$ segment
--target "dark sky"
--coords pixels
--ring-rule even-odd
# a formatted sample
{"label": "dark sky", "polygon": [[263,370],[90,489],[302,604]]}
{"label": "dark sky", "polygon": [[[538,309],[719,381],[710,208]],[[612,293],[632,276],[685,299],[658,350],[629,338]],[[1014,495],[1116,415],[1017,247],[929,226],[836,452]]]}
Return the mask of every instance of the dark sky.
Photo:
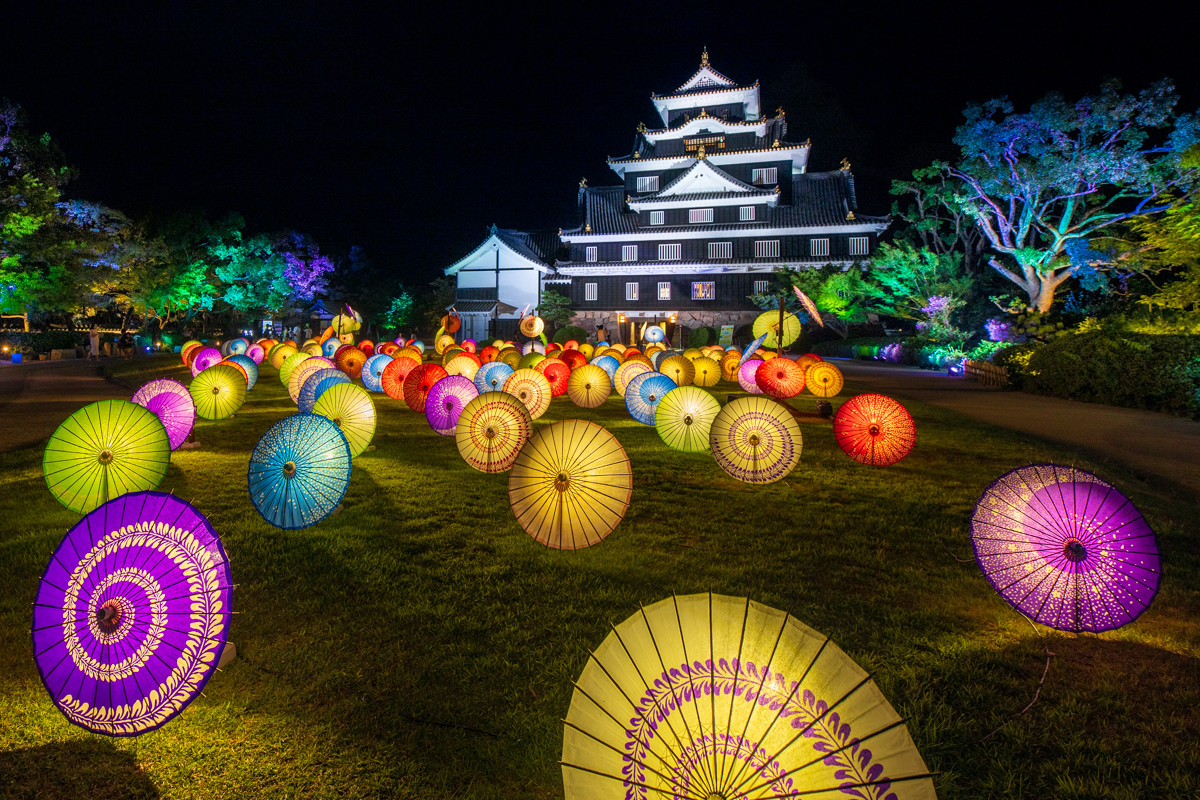
{"label": "dark sky", "polygon": [[813,140],[810,170],[833,169],[844,156],[852,161],[864,213],[888,212],[887,183],[936,157],[953,157],[951,138],[965,103],[1007,94],[1021,107],[1054,89],[1075,98],[1114,76],[1136,90],[1163,76],[1174,78],[1189,110],[1200,102],[1192,26],[1162,13],[1150,16],[1096,14],[1091,26],[1078,20],[1080,6],[959,4],[955,14],[894,2],[873,11],[868,4],[756,3],[682,4],[660,12],[645,4],[568,3],[529,12],[510,2],[475,11],[460,3],[399,4],[380,12],[303,2],[164,2],[102,11],[92,4],[28,3],[6,19],[0,55],[0,94],[24,106],[38,130],[52,133],[81,174],[68,193],[137,214],[182,209],[241,212],[252,231],[300,230],[336,255],[360,244],[375,263],[412,282],[425,282],[483,240],[486,225],[547,230],[574,223],[576,186],[581,176],[594,185],[616,183],[603,158],[628,153],[638,121],[658,125],[648,94],[672,91],[693,74],[706,44],[713,67],[742,84],[761,80],[763,110],[786,109],[792,141]]}

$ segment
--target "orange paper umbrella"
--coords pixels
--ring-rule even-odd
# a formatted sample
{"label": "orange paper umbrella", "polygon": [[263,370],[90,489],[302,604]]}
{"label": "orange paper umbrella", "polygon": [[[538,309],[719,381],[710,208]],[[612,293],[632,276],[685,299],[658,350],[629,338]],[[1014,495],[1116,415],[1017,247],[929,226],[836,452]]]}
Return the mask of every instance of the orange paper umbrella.
{"label": "orange paper umbrella", "polygon": [[720,364],[722,379],[733,382],[737,381],[737,377],[740,359],[740,353],[736,351],[731,351],[721,358]]}
{"label": "orange paper umbrella", "polygon": [[532,420],[526,407],[515,397],[505,392],[494,391],[482,393],[467,403],[459,417],[455,432],[457,448],[468,465],[482,472],[493,473],[505,471],[510,468],[532,433]]}
{"label": "orange paper umbrella", "polygon": [[658,371],[670,377],[677,386],[683,386],[690,385],[695,379],[695,368],[692,360],[682,355],[673,355],[662,359],[659,363]]}
{"label": "orange paper umbrella", "polygon": [[515,396],[525,405],[533,419],[537,419],[549,408],[552,397],[551,387],[546,377],[536,370],[532,369],[518,369],[505,381],[504,391]]}
{"label": "orange paper umbrella", "polygon": [[431,363],[421,365],[411,370],[405,378],[403,388],[405,403],[415,412],[424,414],[427,396],[433,385],[449,373],[440,365]]}
{"label": "orange paper umbrella", "polygon": [[359,348],[352,346],[347,346],[339,349],[335,354],[334,359],[336,366],[355,380],[360,378],[362,369],[367,359],[367,355]]}
{"label": "orange paper umbrella", "polygon": [[564,363],[556,359],[546,359],[540,371],[549,383],[553,397],[561,396],[567,392],[571,369]]}
{"label": "orange paper umbrella", "polygon": [[806,372],[805,378],[807,387],[812,394],[818,397],[826,398],[835,396],[841,391],[844,381],[842,374],[836,366],[829,362],[822,361],[809,367]]}
{"label": "orange paper umbrella", "polygon": [[836,441],[843,451],[854,460],[867,465],[886,466],[897,463],[910,453],[915,443],[915,424],[909,412],[894,399],[880,394],[860,394],[845,402],[833,417],[833,429]]}
{"label": "orange paper umbrella", "polygon": [[441,326],[445,329],[447,333],[452,334],[458,331],[461,326],[461,319],[457,313],[452,312],[441,317]]}
{"label": "orange paper umbrella", "polygon": [[651,366],[637,361],[630,362],[621,364],[616,371],[614,381],[614,385],[618,393],[621,397],[625,397],[625,391],[630,381],[638,375],[646,372],[653,371]]}
{"label": "orange paper umbrella", "polygon": [[577,349],[565,349],[559,357],[566,364],[573,370],[588,363],[588,357]]}
{"label": "orange paper umbrella", "polygon": [[478,350],[477,356],[479,356],[481,363],[489,363],[495,361],[500,349],[493,345],[488,345]]}
{"label": "orange paper umbrella", "polygon": [[801,356],[797,360],[797,364],[802,367],[805,371],[813,365],[822,361],[822,359],[814,354],[809,353]]}
{"label": "orange paper umbrella", "polygon": [[404,381],[408,374],[419,365],[419,361],[407,356],[393,357],[392,362],[386,365],[381,376],[381,384],[384,392],[391,399],[404,400]]}
{"label": "orange paper umbrella", "polygon": [[632,487],[632,469],[624,449],[614,435],[596,423],[580,420],[562,420],[537,431],[521,450],[510,471],[509,497],[518,522],[524,530],[541,543],[556,549],[578,549],[599,543],[616,527],[628,508]]}
{"label": "orange paper umbrella", "polygon": [[776,358],[762,362],[755,374],[755,380],[758,386],[765,394],[777,398],[788,398],[796,396],[803,390],[805,383],[805,370],[795,362],[787,358]]}
{"label": "orange paper umbrella", "polygon": [[567,392],[571,400],[577,405],[584,408],[595,408],[605,403],[611,394],[611,382],[606,371],[598,366],[591,364],[585,364],[572,371],[568,380]]}

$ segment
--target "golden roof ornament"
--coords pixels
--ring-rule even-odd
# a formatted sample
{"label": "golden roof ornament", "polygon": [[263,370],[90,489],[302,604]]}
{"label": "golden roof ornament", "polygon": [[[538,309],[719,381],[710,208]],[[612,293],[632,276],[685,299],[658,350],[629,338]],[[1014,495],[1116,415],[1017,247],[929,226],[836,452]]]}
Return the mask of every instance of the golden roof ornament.
{"label": "golden roof ornament", "polygon": [[640,157],[640,153],[639,151],[635,151],[633,155],[634,159],[639,159]]}
{"label": "golden roof ornament", "polygon": [[697,152],[697,160],[705,160],[706,154],[704,145],[699,145]]}
{"label": "golden roof ornament", "polygon": [[853,221],[856,219],[855,215],[853,211],[848,211],[847,215],[846,216],[846,221]]}
{"label": "golden roof ornament", "polygon": [[776,114],[776,119],[785,117],[785,112],[782,106],[777,107]]}
{"label": "golden roof ornament", "polygon": [[583,177],[579,182],[579,188],[587,188],[587,181],[586,177]]}
{"label": "golden roof ornament", "polygon": [[772,146],[774,148],[778,148],[782,145],[780,145],[780,140],[776,137]]}
{"label": "golden roof ornament", "polygon": [[645,121],[639,121],[637,128],[637,133],[644,133],[648,130],[644,122]]}
{"label": "golden roof ornament", "polygon": [[701,66],[705,67],[709,65],[709,58],[706,46],[704,47],[701,58]]}
{"label": "golden roof ornament", "polygon": [[591,229],[590,222],[589,222],[585,224],[585,233],[590,233]]}
{"label": "golden roof ornament", "polygon": [[843,158],[841,161],[840,171],[849,171],[851,167],[851,164],[847,158]]}
{"label": "golden roof ornament", "polygon": [[631,195],[627,194],[625,200],[626,205],[631,204],[632,200]]}

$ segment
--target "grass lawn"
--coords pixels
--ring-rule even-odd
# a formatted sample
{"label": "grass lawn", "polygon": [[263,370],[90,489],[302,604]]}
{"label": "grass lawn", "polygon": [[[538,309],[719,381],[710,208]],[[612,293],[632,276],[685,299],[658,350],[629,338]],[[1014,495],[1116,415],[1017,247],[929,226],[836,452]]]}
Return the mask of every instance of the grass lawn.
{"label": "grass lawn", "polygon": [[[0,797],[183,798],[301,797],[534,798],[563,796],[558,759],[573,680],[615,622],[672,593],[714,592],[742,596],[782,609],[830,637],[870,673],[907,723],[943,798],[1195,797],[1200,795],[1200,527],[1196,506],[1066,450],[912,402],[919,443],[908,459],[889,469],[862,467],[840,453],[827,423],[805,424],[801,464],[788,479],[766,487],[746,486],[725,475],[709,455],[668,450],[653,429],[633,421],[616,395],[599,410],[578,409],[563,395],[536,426],[567,417],[596,420],[617,434],[633,462],[634,493],[625,521],[599,546],[576,552],[549,551],[521,531],[508,506],[506,477],[468,469],[453,443],[400,403],[378,394],[376,449],[357,458],[342,512],[308,530],[280,531],[263,522],[250,503],[245,481],[249,452],[269,425],[295,410],[273,369],[266,367],[235,418],[196,425],[201,449],[175,453],[162,488],[195,504],[223,537],[236,584],[232,637],[239,655],[179,717],[158,731],[133,739],[107,739],[71,726],[51,702],[37,676],[29,641],[30,604],[50,552],[79,517],[55,502],[42,481],[40,447],[0,454]],[[989,482],[1012,467],[1050,460],[1094,470],[1131,496],[1157,533],[1164,566],[1161,592],[1147,613],[1122,631],[1078,636],[1034,628],[996,596],[973,560],[968,537],[972,506]],[[150,358],[113,367],[131,391],[150,377],[185,375],[177,360]],[[990,738],[985,737],[1031,701],[1049,648],[1054,655],[1038,704]],[[720,399],[737,387],[724,383],[714,391]]]}

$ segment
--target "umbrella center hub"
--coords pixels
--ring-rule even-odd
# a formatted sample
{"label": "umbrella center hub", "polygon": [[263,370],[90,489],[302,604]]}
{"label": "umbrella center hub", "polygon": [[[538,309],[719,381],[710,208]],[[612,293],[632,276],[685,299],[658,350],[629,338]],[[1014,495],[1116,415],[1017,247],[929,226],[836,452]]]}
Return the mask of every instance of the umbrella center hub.
{"label": "umbrella center hub", "polygon": [[112,451],[108,449],[104,449],[99,453],[98,460],[100,464],[106,465],[111,463],[114,459],[114,455]]}
{"label": "umbrella center hub", "polygon": [[494,427],[488,426],[484,432],[485,438],[490,440],[496,438],[497,432]]}
{"label": "umbrella center hub", "polygon": [[101,631],[105,633],[113,633],[120,625],[123,617],[123,613],[121,605],[116,599],[109,599],[97,608],[95,612],[97,623]]}
{"label": "umbrella center hub", "polygon": [[555,476],[554,485],[555,489],[560,492],[565,492],[570,487],[571,481],[570,476],[564,472],[560,472]]}
{"label": "umbrella center hub", "polygon": [[872,423],[867,429],[869,434],[874,437],[880,435],[880,425]]}
{"label": "umbrella center hub", "polygon": [[692,416],[690,414],[684,416],[683,420],[684,424],[689,425],[693,424],[694,421]]}
{"label": "umbrella center hub", "polygon": [[747,440],[749,444],[753,447],[758,447],[761,443],[761,437],[757,434],[751,434]]}
{"label": "umbrella center hub", "polygon": [[294,461],[288,461],[283,466],[283,473],[286,478],[292,478],[296,472],[296,465]]}
{"label": "umbrella center hub", "polygon": [[1083,544],[1077,539],[1071,538],[1066,541],[1063,546],[1063,554],[1068,560],[1076,563],[1084,561],[1087,557],[1087,551]]}
{"label": "umbrella center hub", "polygon": [[214,386],[211,391],[213,395],[216,395],[220,394],[221,390],[219,386]]}

